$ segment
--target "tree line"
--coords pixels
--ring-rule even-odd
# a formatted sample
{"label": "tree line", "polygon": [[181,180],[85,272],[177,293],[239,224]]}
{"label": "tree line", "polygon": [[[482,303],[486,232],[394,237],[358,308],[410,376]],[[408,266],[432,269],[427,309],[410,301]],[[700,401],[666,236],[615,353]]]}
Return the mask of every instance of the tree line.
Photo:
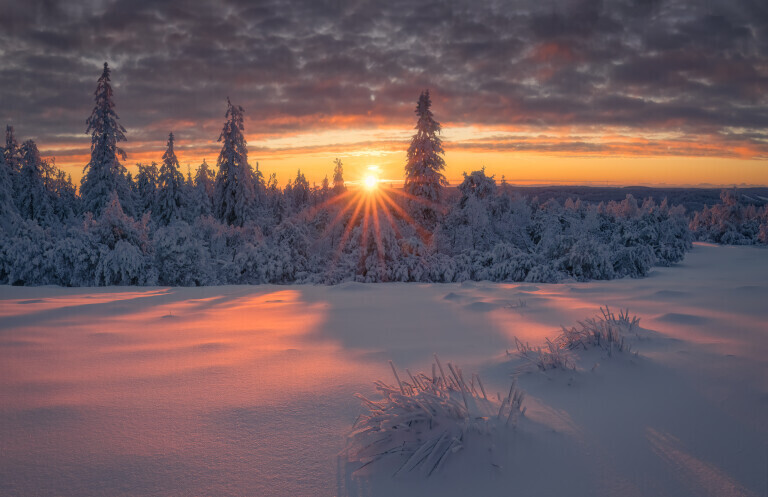
{"label": "tree line", "polygon": [[563,205],[516,196],[482,169],[466,174],[457,189],[447,188],[440,124],[434,118],[429,90],[422,92],[417,100],[415,131],[406,155],[403,190],[387,189],[367,196],[345,185],[343,163],[336,159],[331,181],[326,177],[319,186],[311,186],[301,171],[281,189],[274,174],[265,179],[258,165],[250,166],[244,132],[244,109],[228,100],[223,127],[218,140],[222,146],[214,168],[205,162],[183,175],[175,151],[175,135],[170,132],[160,164],[140,164],[134,178],[124,165],[126,155],[119,145],[127,139],[114,105],[110,68],[105,64],[95,92],[95,105],[86,123],[91,138],[90,157],[78,190],[53,161],[43,160],[31,139],[19,145],[10,126],[0,158],[0,282],[9,284],[108,285],[207,285],[216,284],[366,281],[460,281],[473,278],[500,281],[547,281],[602,279],[645,276],[655,264],[667,265],[681,260],[693,240],[682,208],[632,199],[595,205],[570,200]]}

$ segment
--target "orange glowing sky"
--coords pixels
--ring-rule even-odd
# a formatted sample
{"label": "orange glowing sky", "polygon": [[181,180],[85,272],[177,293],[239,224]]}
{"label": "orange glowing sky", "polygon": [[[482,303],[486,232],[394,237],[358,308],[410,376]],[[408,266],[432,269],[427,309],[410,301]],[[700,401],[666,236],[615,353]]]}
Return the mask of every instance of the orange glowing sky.
{"label": "orange glowing sky", "polygon": [[[446,151],[446,176],[452,185],[460,182],[463,174],[483,167],[499,181],[503,177],[510,183],[525,185],[555,184],[697,186],[768,185],[768,166],[759,149],[742,145],[734,148],[715,141],[691,142],[686,136],[673,133],[638,134],[636,130],[584,131],[560,130],[547,133],[450,124],[444,126],[442,135]],[[351,183],[361,181],[371,166],[377,166],[380,180],[396,186],[402,182],[405,155],[412,129],[382,125],[378,127],[315,130],[284,135],[248,135],[250,164],[255,167],[257,162],[265,177],[274,172],[282,186],[301,169],[310,182],[319,184],[326,175],[331,179],[335,157],[343,160],[346,180]],[[56,158],[57,165],[70,173],[77,184],[88,159],[88,143],[81,139],[76,142],[56,144],[56,150],[42,152]],[[214,166],[220,146],[215,141],[197,142],[182,138],[177,139],[176,151],[185,174],[188,164],[193,172],[203,159]],[[160,162],[165,145],[159,141],[137,143],[129,139],[124,148],[128,154],[125,164],[135,175],[137,162]],[[186,123],[165,123],[177,127],[183,128]]]}
{"label": "orange glowing sky", "polygon": [[200,0],[140,3],[129,0],[93,0],[89,2],[43,2],[27,9],[7,9],[0,31],[0,124],[14,125],[19,142],[30,138],[78,183],[90,149],[84,122],[93,107],[93,91],[105,60],[111,64],[115,106],[128,135],[126,167],[134,171],[136,162],[160,161],[169,131],[175,134],[180,164],[196,168],[204,158],[215,165],[227,98],[244,107],[250,162],[265,174],[276,173],[281,186],[300,169],[312,183],[332,173],[335,157],[344,160],[346,181],[359,181],[368,166],[378,165],[384,180],[401,181],[418,95],[429,87],[436,119],[443,124],[448,181],[455,184],[463,173],[485,166],[488,173],[518,184],[703,185],[768,185],[768,11],[758,2],[671,0],[552,0],[522,0],[429,2],[425,0],[316,1],[296,0],[253,2]]}

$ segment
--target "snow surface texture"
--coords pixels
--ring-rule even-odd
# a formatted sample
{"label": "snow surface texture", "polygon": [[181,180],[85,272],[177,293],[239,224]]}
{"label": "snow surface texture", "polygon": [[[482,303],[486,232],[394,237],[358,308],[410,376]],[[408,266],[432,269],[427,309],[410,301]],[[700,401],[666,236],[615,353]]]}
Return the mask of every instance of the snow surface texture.
{"label": "snow surface texture", "polygon": [[[0,495],[275,495],[279,496],[426,495],[556,495],[763,496],[767,491],[768,403],[768,251],[759,247],[727,247],[696,244],[681,265],[653,269],[648,278],[561,284],[504,284],[473,282],[440,285],[406,284],[176,288],[110,288],[0,287]],[[375,464],[364,467],[345,458],[346,442],[357,417],[366,413],[355,393],[378,402],[374,380],[393,381],[390,358],[400,371],[422,371],[434,358],[461,366],[466,377],[478,373],[490,398],[508,393],[512,373],[526,394],[516,428],[494,436],[492,453],[486,440],[466,444],[430,476]],[[536,347],[587,317],[594,317],[605,304],[642,318],[632,337],[632,353],[607,353],[598,347],[573,351],[576,370],[537,370],[515,354],[515,337]]]}

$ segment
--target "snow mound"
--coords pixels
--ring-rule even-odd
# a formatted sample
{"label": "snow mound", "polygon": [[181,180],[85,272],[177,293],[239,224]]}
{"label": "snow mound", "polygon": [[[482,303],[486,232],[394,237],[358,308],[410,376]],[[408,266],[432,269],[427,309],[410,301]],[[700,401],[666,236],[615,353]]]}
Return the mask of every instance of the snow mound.
{"label": "snow mound", "polygon": [[376,389],[383,398],[379,402],[357,395],[370,412],[357,420],[349,437],[351,448],[348,452],[349,459],[361,463],[360,468],[384,459],[392,459],[401,463],[394,475],[418,470],[427,477],[441,467],[450,455],[462,449],[468,437],[480,437],[492,435],[496,430],[513,428],[522,412],[521,405],[524,395],[514,380],[504,400],[488,398],[479,376],[473,373],[469,385],[465,380],[461,369],[448,362],[447,374],[436,354],[431,376],[423,373],[413,374],[406,368],[409,381],[402,381],[392,361],[390,363],[397,385],[390,385],[380,381],[375,382]]}
{"label": "snow mound", "polygon": [[655,318],[659,321],[683,325],[688,325],[692,326],[705,324],[708,321],[707,318],[702,317],[683,313],[667,313]]}
{"label": "snow mound", "polygon": [[478,312],[489,312],[497,309],[500,305],[489,302],[481,301],[477,301],[470,304],[468,304],[464,307],[468,310]]}

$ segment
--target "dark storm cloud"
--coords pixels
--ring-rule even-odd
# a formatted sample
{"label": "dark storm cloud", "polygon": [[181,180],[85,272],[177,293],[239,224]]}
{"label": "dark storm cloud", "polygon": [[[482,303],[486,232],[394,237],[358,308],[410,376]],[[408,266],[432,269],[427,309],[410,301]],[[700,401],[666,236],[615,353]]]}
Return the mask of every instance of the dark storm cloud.
{"label": "dark storm cloud", "polygon": [[[768,111],[768,9],[762,1],[598,0],[523,1],[305,0],[156,2],[148,0],[76,1],[30,0],[23,4],[2,0],[0,33],[0,119],[15,124],[20,135],[45,142],[60,142],[84,131],[102,62],[111,62],[118,111],[132,141],[156,141],[161,148],[171,127],[183,139],[216,140],[228,96],[246,108],[250,133],[271,134],[333,124],[334,115],[367,127],[385,122],[411,126],[413,105],[421,88],[432,88],[436,115],[442,122],[515,126],[615,126],[721,136],[726,142],[749,146],[765,155]],[[596,146],[573,141],[574,151],[590,150]]]}

